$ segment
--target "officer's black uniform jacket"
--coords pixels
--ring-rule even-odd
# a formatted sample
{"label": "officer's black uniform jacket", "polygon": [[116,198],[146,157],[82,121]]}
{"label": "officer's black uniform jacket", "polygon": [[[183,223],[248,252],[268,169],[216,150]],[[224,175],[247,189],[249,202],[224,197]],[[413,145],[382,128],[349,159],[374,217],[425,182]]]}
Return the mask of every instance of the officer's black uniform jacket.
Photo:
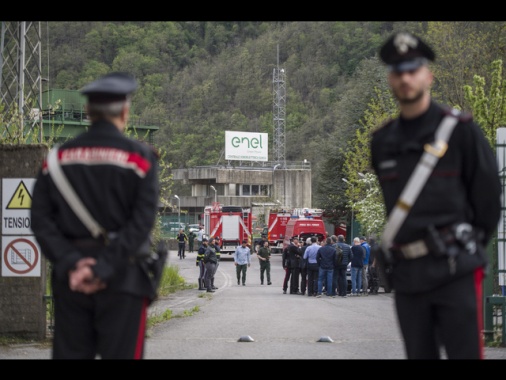
{"label": "officer's black uniform jacket", "polygon": [[[290,261],[289,259],[288,250],[289,246],[288,246],[284,248],[282,252],[282,265],[283,269],[290,269],[291,267]],[[290,245],[292,245],[291,242]]]}
{"label": "officer's black uniform jacket", "polygon": [[187,240],[188,242],[188,238],[187,235],[183,232],[184,233],[179,233],[176,238],[176,241],[177,239],[179,244],[184,244]]}
{"label": "officer's black uniform jacket", "polygon": [[71,209],[53,182],[47,170],[47,164],[45,160],[35,183],[31,209],[32,229],[43,253],[53,265],[53,273],[58,283],[68,284],[68,271],[73,268],[78,260],[84,256],[94,256],[97,260],[97,265],[93,268],[95,275],[108,283],[108,289],[117,290],[139,295],[152,296],[152,289],[148,279],[140,269],[138,264],[132,264],[129,258],[134,255],[149,235],[156,217],[159,190],[157,160],[155,152],[148,145],[129,138],[122,133],[112,124],[106,121],[100,121],[90,126],[88,131],[67,142],[60,147],[58,156],[63,170],[68,179],[85,206],[98,222],[109,232],[115,232],[119,235],[107,247],[85,251],[72,244],[77,239],[91,238],[91,234]]}
{"label": "officer's black uniform jacket", "polygon": [[[497,227],[501,210],[501,189],[496,159],[488,142],[470,115],[462,114],[449,140],[447,152],[438,162],[394,240],[394,244],[405,244],[426,237],[427,227],[432,224],[437,228],[445,227],[457,222],[467,222],[483,231],[483,244],[486,245]],[[450,110],[432,101],[430,107],[423,115],[411,120],[396,119],[387,123],[372,134],[371,145],[371,155],[372,165],[378,177],[383,193],[387,214],[391,212],[395,204],[416,166],[423,151],[424,144],[433,142],[435,131],[443,118]],[[421,291],[438,285],[443,278],[450,279],[447,257],[436,259],[432,254],[417,259],[400,261],[394,269],[394,287],[399,291]],[[460,273],[468,273],[484,263],[478,262],[464,264],[459,256],[456,269]]]}
{"label": "officer's black uniform jacket", "polygon": [[289,267],[292,269],[299,268],[300,266],[300,261],[302,257],[300,248],[292,243],[288,246],[287,251],[287,253],[288,259],[290,263]]}

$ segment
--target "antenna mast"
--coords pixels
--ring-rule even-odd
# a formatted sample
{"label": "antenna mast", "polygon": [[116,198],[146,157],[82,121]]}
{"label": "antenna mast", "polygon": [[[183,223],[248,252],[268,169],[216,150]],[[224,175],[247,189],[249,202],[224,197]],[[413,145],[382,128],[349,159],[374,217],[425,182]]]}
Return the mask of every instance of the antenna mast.
{"label": "antenna mast", "polygon": [[286,82],[285,71],[283,68],[279,69],[279,44],[277,47],[277,65],[273,72],[273,142],[275,161],[286,169],[285,150],[285,128],[286,106]]}

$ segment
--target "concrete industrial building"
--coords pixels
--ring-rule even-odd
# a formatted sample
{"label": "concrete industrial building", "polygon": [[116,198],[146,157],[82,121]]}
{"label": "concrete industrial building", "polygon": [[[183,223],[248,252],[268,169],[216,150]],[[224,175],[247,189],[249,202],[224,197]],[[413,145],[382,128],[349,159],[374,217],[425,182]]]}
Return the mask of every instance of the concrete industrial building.
{"label": "concrete industrial building", "polygon": [[186,210],[191,214],[198,214],[203,212],[205,206],[211,205],[215,200],[223,205],[232,205],[252,208],[253,216],[267,212],[266,208],[281,207],[286,209],[312,207],[311,172],[311,164],[305,161],[288,163],[282,169],[280,164],[266,162],[256,166],[252,165],[236,166],[229,165],[215,166],[202,166],[191,168],[173,170],[173,180],[178,181],[191,185],[191,196],[179,196],[180,208]]}

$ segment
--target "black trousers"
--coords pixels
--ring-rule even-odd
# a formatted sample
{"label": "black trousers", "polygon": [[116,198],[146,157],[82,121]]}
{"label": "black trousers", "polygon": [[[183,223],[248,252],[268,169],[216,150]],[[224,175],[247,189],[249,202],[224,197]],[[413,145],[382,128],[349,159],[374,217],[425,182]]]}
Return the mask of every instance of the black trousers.
{"label": "black trousers", "polygon": [[307,266],[305,267],[300,269],[300,291],[303,293],[305,293],[307,289],[307,283],[308,279],[307,270]]}
{"label": "black trousers", "polygon": [[53,359],[142,359],[144,354],[144,345],[147,315],[148,298],[121,293],[115,293],[106,289],[93,295],[86,295],[82,293],[72,291],[64,284],[60,283],[53,286],[54,292],[55,321],[52,354]]}
{"label": "black trousers", "polygon": [[377,292],[379,288],[379,275],[376,267],[369,266],[368,270],[369,272],[369,285],[371,292]]}
{"label": "black trousers", "polygon": [[290,294],[296,294],[299,290],[299,286],[300,268],[298,267],[296,267],[291,269],[290,286]]}
{"label": "black trousers", "polygon": [[319,265],[316,263],[308,263],[308,285],[307,289],[308,293],[308,297],[316,294],[318,290],[318,283]]}
{"label": "black trousers", "polygon": [[347,268],[346,266],[338,266],[338,267],[334,269],[334,278],[336,278],[337,283],[338,295],[341,296],[347,296],[348,284],[346,276]]}
{"label": "black trousers", "polygon": [[483,270],[479,269],[475,272],[460,277],[444,285],[427,292],[412,294],[395,293],[395,300],[398,318],[408,359],[440,359],[442,347],[445,351],[448,359],[483,359],[482,320],[482,286]]}
{"label": "black trousers", "polygon": [[282,287],[283,291],[287,291],[288,288],[288,284],[291,276],[291,269],[287,267],[284,268],[285,272],[285,276],[283,281],[283,285]]}
{"label": "black trousers", "polygon": [[185,243],[183,242],[184,243],[179,242],[178,245],[178,257],[183,258],[185,257]]}

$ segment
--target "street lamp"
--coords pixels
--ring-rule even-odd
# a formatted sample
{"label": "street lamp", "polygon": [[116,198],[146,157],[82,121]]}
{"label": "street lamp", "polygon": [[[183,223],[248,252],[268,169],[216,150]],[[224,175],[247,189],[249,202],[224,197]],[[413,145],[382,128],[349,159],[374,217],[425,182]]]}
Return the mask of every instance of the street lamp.
{"label": "street lamp", "polygon": [[[354,208],[353,199],[351,205],[352,209],[351,222],[351,233],[350,244],[353,244],[353,238],[354,238],[353,234],[354,216]],[[352,187],[352,193],[353,191],[354,185],[345,178],[342,178],[342,180]]]}
{"label": "street lamp", "polygon": [[210,185],[210,188],[214,191],[215,195],[215,203],[217,203],[217,192],[216,188],[212,185]]}
{"label": "street lamp", "polygon": [[181,225],[180,220],[180,197],[179,199],[178,195],[174,195],[174,196],[178,201],[178,226],[180,229],[180,223]]}

